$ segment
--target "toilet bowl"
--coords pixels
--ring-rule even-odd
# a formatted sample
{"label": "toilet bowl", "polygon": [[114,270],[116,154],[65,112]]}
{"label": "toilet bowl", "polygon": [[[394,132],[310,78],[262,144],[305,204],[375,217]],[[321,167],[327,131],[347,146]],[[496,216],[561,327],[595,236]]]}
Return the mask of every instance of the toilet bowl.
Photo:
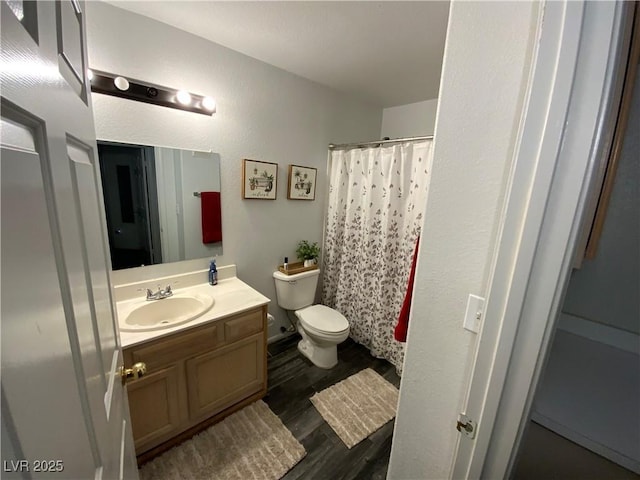
{"label": "toilet bowl", "polygon": [[335,310],[323,305],[315,305],[294,311],[298,319],[297,328],[302,337],[297,349],[317,366],[326,369],[332,368],[338,363],[337,354],[337,345],[345,340],[349,334],[349,324],[345,317]]}
{"label": "toilet bowl", "polygon": [[319,270],[314,270],[292,275],[287,275],[278,271],[273,274],[275,281],[278,304],[283,308],[294,313],[297,320],[296,327],[302,338],[298,345],[298,350],[315,365],[321,368],[328,369],[332,368],[338,363],[337,352],[337,345],[345,340],[349,334],[349,324],[346,318],[339,312],[329,307],[322,305],[312,305],[319,276]]}

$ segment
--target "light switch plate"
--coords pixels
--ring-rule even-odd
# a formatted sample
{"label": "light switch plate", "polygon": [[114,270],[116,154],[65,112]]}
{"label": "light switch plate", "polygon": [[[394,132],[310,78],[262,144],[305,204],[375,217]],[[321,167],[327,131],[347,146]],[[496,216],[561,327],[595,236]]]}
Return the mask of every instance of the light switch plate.
{"label": "light switch plate", "polygon": [[467,304],[464,320],[463,328],[472,332],[477,333],[479,332],[480,324],[484,310],[485,298],[470,294],[469,294]]}

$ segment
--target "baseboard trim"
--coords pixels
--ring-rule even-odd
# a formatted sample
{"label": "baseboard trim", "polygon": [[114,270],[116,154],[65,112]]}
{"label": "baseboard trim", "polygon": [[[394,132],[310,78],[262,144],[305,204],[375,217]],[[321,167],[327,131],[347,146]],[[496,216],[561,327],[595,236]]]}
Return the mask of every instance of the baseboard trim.
{"label": "baseboard trim", "polygon": [[558,328],[569,333],[581,336],[590,340],[596,341],[640,356],[640,335],[586,319],[581,317],[562,312],[559,319]]}
{"label": "baseboard trim", "polygon": [[621,466],[640,475],[640,462],[628,457],[597,442],[588,438],[573,430],[545,416],[533,411],[531,415],[531,420],[546,428],[587,449]]}
{"label": "baseboard trim", "polygon": [[282,333],[272,336],[267,339],[267,344],[269,345],[277,341],[285,338],[295,334],[297,332],[291,332],[287,331],[283,333]]}

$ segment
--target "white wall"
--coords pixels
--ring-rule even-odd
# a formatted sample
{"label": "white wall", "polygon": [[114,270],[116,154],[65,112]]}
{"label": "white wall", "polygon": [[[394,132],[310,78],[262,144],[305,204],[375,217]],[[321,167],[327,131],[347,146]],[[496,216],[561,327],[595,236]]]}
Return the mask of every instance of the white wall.
{"label": "white wall", "polygon": [[475,2],[453,1],[451,5],[436,126],[431,189],[426,211],[418,263],[405,363],[388,477],[392,479],[448,479],[458,436],[454,423],[463,401],[477,336],[461,328],[468,293],[484,295],[496,239],[496,231],[522,109],[523,96],[528,77],[537,18],[537,5],[526,2]]}
{"label": "white wall", "polygon": [[383,110],[381,134],[380,138],[389,137],[390,139],[417,136],[432,135],[434,131],[438,98],[429,100],[405,105],[390,107]]}
{"label": "white wall", "polygon": [[[272,273],[285,256],[295,259],[295,246],[300,239],[321,242],[326,182],[327,145],[376,138],[380,133],[382,109],[356,100],[231,50],[166,25],[103,3],[86,2],[89,67],[215,97],[218,112],[211,117],[100,95],[92,95],[98,138],[109,140],[196,150],[210,150],[220,155],[222,186],[223,256],[219,258],[219,265],[236,263],[239,277],[271,299],[269,310],[276,318],[276,324],[270,335],[281,325],[289,326],[284,311],[277,307]],[[241,200],[241,162],[243,158],[279,163],[276,201]],[[287,167],[289,163],[319,168],[315,202],[286,200]],[[141,275],[153,275],[168,268],[160,266],[143,271]],[[114,272],[115,283],[125,274],[130,281],[131,273]]]}

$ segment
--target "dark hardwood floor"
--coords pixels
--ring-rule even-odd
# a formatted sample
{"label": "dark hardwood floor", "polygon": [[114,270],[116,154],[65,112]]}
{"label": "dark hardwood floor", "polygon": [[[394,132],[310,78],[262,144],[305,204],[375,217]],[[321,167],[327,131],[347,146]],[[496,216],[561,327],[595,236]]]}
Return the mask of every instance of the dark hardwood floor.
{"label": "dark hardwood floor", "polygon": [[305,448],[308,454],[285,476],[284,480],[337,479],[385,479],[389,460],[394,422],[390,422],[354,447],[348,449],[331,428],[323,419],[309,400],[314,394],[366,368],[371,368],[397,387],[400,383],[395,367],[385,360],[377,359],[370,355],[369,350],[349,339],[338,346],[339,365],[330,370],[319,369],[298,352],[297,345],[300,337],[296,334],[269,345],[268,372],[268,395],[263,399]]}

